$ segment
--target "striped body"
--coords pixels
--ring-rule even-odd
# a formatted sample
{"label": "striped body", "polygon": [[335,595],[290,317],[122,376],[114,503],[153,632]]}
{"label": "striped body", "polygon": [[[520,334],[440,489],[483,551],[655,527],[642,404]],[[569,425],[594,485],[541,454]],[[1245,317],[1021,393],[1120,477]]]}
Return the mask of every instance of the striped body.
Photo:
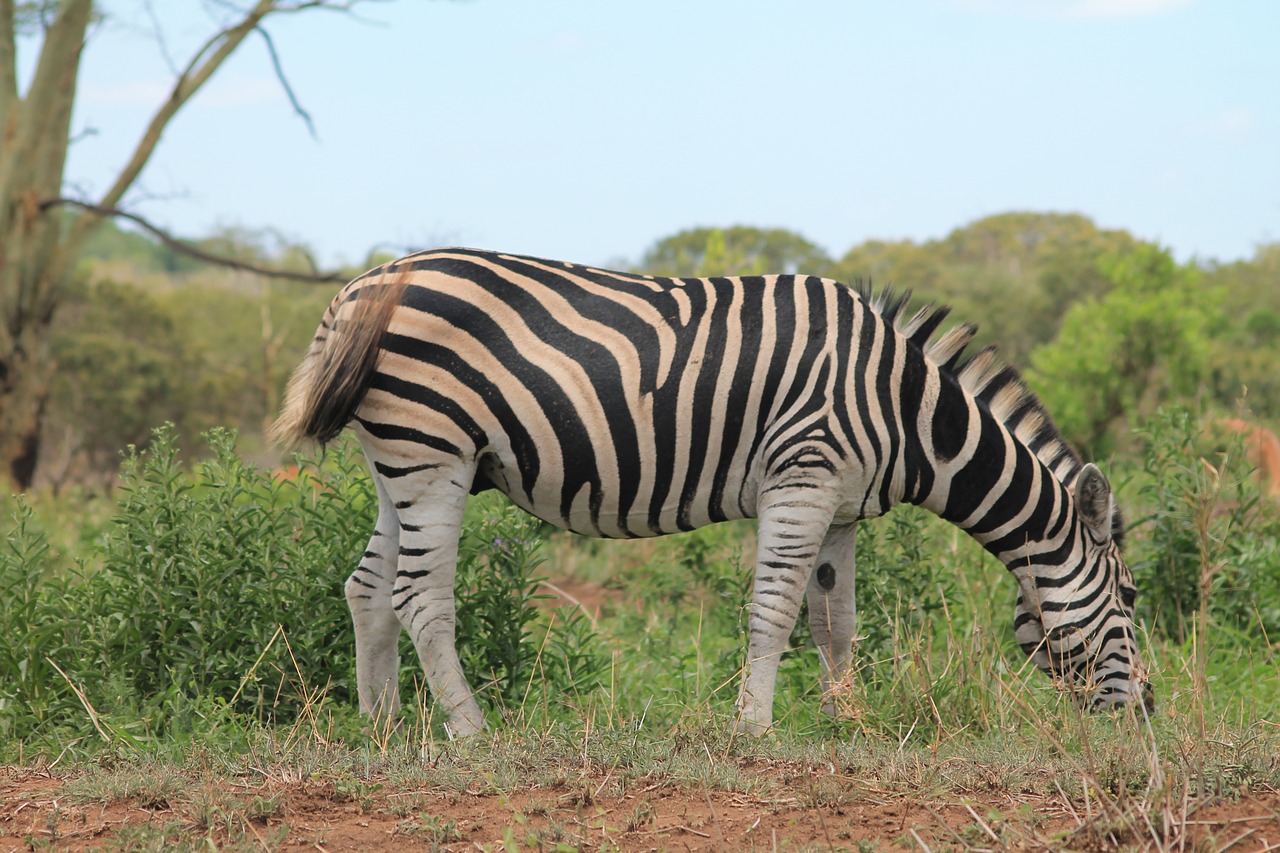
{"label": "striped body", "polygon": [[[863,422],[876,423],[864,398],[850,411],[860,388],[875,387],[869,359],[855,375],[855,326],[872,338],[886,329],[853,291],[828,280],[773,276],[742,279],[654,280],[555,265],[485,259],[463,265],[437,254],[409,263],[411,282],[383,340],[383,361],[357,414],[363,423],[412,423],[436,435],[457,435],[457,454],[477,461],[482,485],[494,484],[527,510],[558,526],[588,535],[629,538],[691,530],[713,522],[755,516],[757,493],[764,470],[809,479],[831,473],[846,446],[886,446],[890,438],[865,434]],[[879,483],[873,492],[852,495],[840,514],[850,520],[892,505]],[[417,448],[406,444],[403,462],[410,465]]]}
{"label": "striped body", "polygon": [[[805,594],[828,683],[847,665],[853,632],[853,522],[881,514],[903,500],[924,505],[967,530],[1010,566],[1020,583],[1018,639],[1041,667],[1086,681],[1096,703],[1125,702],[1139,694],[1130,579],[1111,532],[1118,523],[1105,479],[1066,447],[1020,379],[986,352],[961,361],[974,327],[959,327],[933,340],[945,309],[902,317],[903,300],[875,300],[831,280],[800,276],[663,279],[472,250],[421,252],[379,268],[349,284],[330,305],[312,348],[293,378],[277,432],[285,441],[331,438],[352,419],[377,481],[381,507],[378,530],[347,588],[355,622],[362,708],[375,715],[395,712],[395,639],[403,626],[413,635],[433,693],[450,711],[453,732],[466,735],[483,724],[454,652],[452,582],[461,512],[467,493],[495,487],[545,521],[586,535],[629,538],[666,534],[733,518],[761,519],[748,662],[740,701],[741,727],[758,732],[770,725],[775,668]],[[1078,508],[1072,489],[1088,482],[1091,504]]]}

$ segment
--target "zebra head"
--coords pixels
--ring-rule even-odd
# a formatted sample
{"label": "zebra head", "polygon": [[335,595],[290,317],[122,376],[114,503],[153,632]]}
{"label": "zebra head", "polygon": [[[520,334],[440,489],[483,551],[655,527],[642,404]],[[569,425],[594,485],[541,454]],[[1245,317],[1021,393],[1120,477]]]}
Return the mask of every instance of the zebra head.
{"label": "zebra head", "polygon": [[1020,587],[1014,622],[1017,641],[1035,665],[1073,692],[1081,703],[1095,710],[1141,701],[1148,711],[1154,708],[1153,694],[1139,656],[1134,616],[1137,587],[1121,553],[1124,525],[1107,479],[1095,465],[1083,465],[1068,492],[1066,539],[1062,547],[1049,553],[1064,560],[1055,564],[1033,562],[1014,568]]}

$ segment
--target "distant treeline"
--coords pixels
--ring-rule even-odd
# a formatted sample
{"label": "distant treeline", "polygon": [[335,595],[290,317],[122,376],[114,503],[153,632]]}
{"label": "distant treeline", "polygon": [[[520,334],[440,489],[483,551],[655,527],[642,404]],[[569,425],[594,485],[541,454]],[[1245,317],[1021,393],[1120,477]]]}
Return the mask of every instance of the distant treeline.
{"label": "distant treeline", "polygon": [[[934,241],[867,241],[834,258],[794,231],[743,227],[689,229],[661,240],[628,267],[664,276],[801,272],[912,290],[916,301],[951,304],[955,321],[980,324],[980,344],[997,343],[1005,359],[1023,369],[1070,439],[1091,457],[1127,450],[1126,425],[1163,403],[1178,401],[1235,416],[1243,406],[1248,418],[1273,426],[1280,417],[1280,244],[1260,245],[1250,261],[1177,263],[1162,249],[1121,230],[1101,230],[1085,215],[1011,212],[978,220]],[[262,428],[275,411],[287,372],[298,361],[335,286],[276,282],[203,264],[132,231],[108,225],[96,235],[74,289],[60,309],[54,346],[59,370],[47,411],[41,476],[45,486],[106,485],[113,480],[123,447],[146,444],[153,426],[170,420],[194,447],[201,432],[219,424],[240,429],[243,449],[269,463],[275,458],[262,442]],[[204,251],[270,266],[309,271],[313,266],[309,249],[274,233],[228,229],[197,243]],[[389,257],[371,255],[352,275]]]}

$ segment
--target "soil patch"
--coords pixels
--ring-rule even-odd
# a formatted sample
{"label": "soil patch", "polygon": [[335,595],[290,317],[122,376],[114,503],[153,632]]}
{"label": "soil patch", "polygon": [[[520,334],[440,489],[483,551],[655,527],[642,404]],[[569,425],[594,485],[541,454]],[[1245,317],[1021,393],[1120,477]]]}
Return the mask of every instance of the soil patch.
{"label": "soil patch", "polygon": [[354,790],[335,781],[190,778],[175,795],[165,798],[127,796],[107,803],[72,800],[66,789],[77,776],[9,768],[0,770],[0,851],[37,849],[51,845],[63,850],[191,844],[208,839],[220,848],[344,851],[379,849],[501,850],[510,848],[553,850],[914,850],[969,849],[1085,851],[1187,849],[1258,851],[1280,849],[1280,794],[1268,790],[1235,800],[1173,803],[1163,810],[1137,803],[1121,813],[1097,814],[1095,804],[1014,792],[978,792],[919,799],[871,791],[857,779],[830,774],[807,782],[779,775],[768,795],[693,790],[657,781],[633,780],[625,793],[612,793],[608,776],[584,776],[573,784],[498,794],[462,791],[397,789],[376,779]]}

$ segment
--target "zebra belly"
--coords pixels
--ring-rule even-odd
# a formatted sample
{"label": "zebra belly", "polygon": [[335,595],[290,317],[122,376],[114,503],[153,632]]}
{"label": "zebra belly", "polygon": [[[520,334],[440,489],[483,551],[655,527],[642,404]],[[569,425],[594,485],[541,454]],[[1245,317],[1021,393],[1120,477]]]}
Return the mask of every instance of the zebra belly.
{"label": "zebra belly", "polygon": [[[730,475],[718,489],[714,479],[702,479],[688,488],[675,477],[664,477],[651,470],[640,470],[634,482],[589,478],[567,479],[559,468],[541,472],[530,492],[525,492],[518,459],[511,453],[489,452],[480,456],[473,493],[492,487],[506,494],[516,505],[550,524],[583,535],[608,538],[643,538],[690,530],[721,521],[755,516],[754,478]],[[654,486],[668,481],[672,484],[664,497],[654,491]]]}
{"label": "zebra belly", "polygon": [[[416,433],[415,439],[373,440],[379,462],[406,468],[452,455],[471,474],[470,491],[497,488],[530,513],[557,526],[588,535],[615,538],[647,537],[694,529],[713,522],[754,516],[757,484],[753,463],[758,447],[744,417],[727,429],[722,418],[680,416],[676,405],[665,406],[662,396],[620,390],[613,396],[636,400],[619,414],[603,405],[611,394],[581,395],[573,407],[552,408],[519,383],[504,383],[501,396],[479,393],[455,370],[427,367],[402,355],[386,353],[377,379],[356,415],[365,424],[404,424]],[[620,441],[617,436],[619,423],[634,425]]]}

